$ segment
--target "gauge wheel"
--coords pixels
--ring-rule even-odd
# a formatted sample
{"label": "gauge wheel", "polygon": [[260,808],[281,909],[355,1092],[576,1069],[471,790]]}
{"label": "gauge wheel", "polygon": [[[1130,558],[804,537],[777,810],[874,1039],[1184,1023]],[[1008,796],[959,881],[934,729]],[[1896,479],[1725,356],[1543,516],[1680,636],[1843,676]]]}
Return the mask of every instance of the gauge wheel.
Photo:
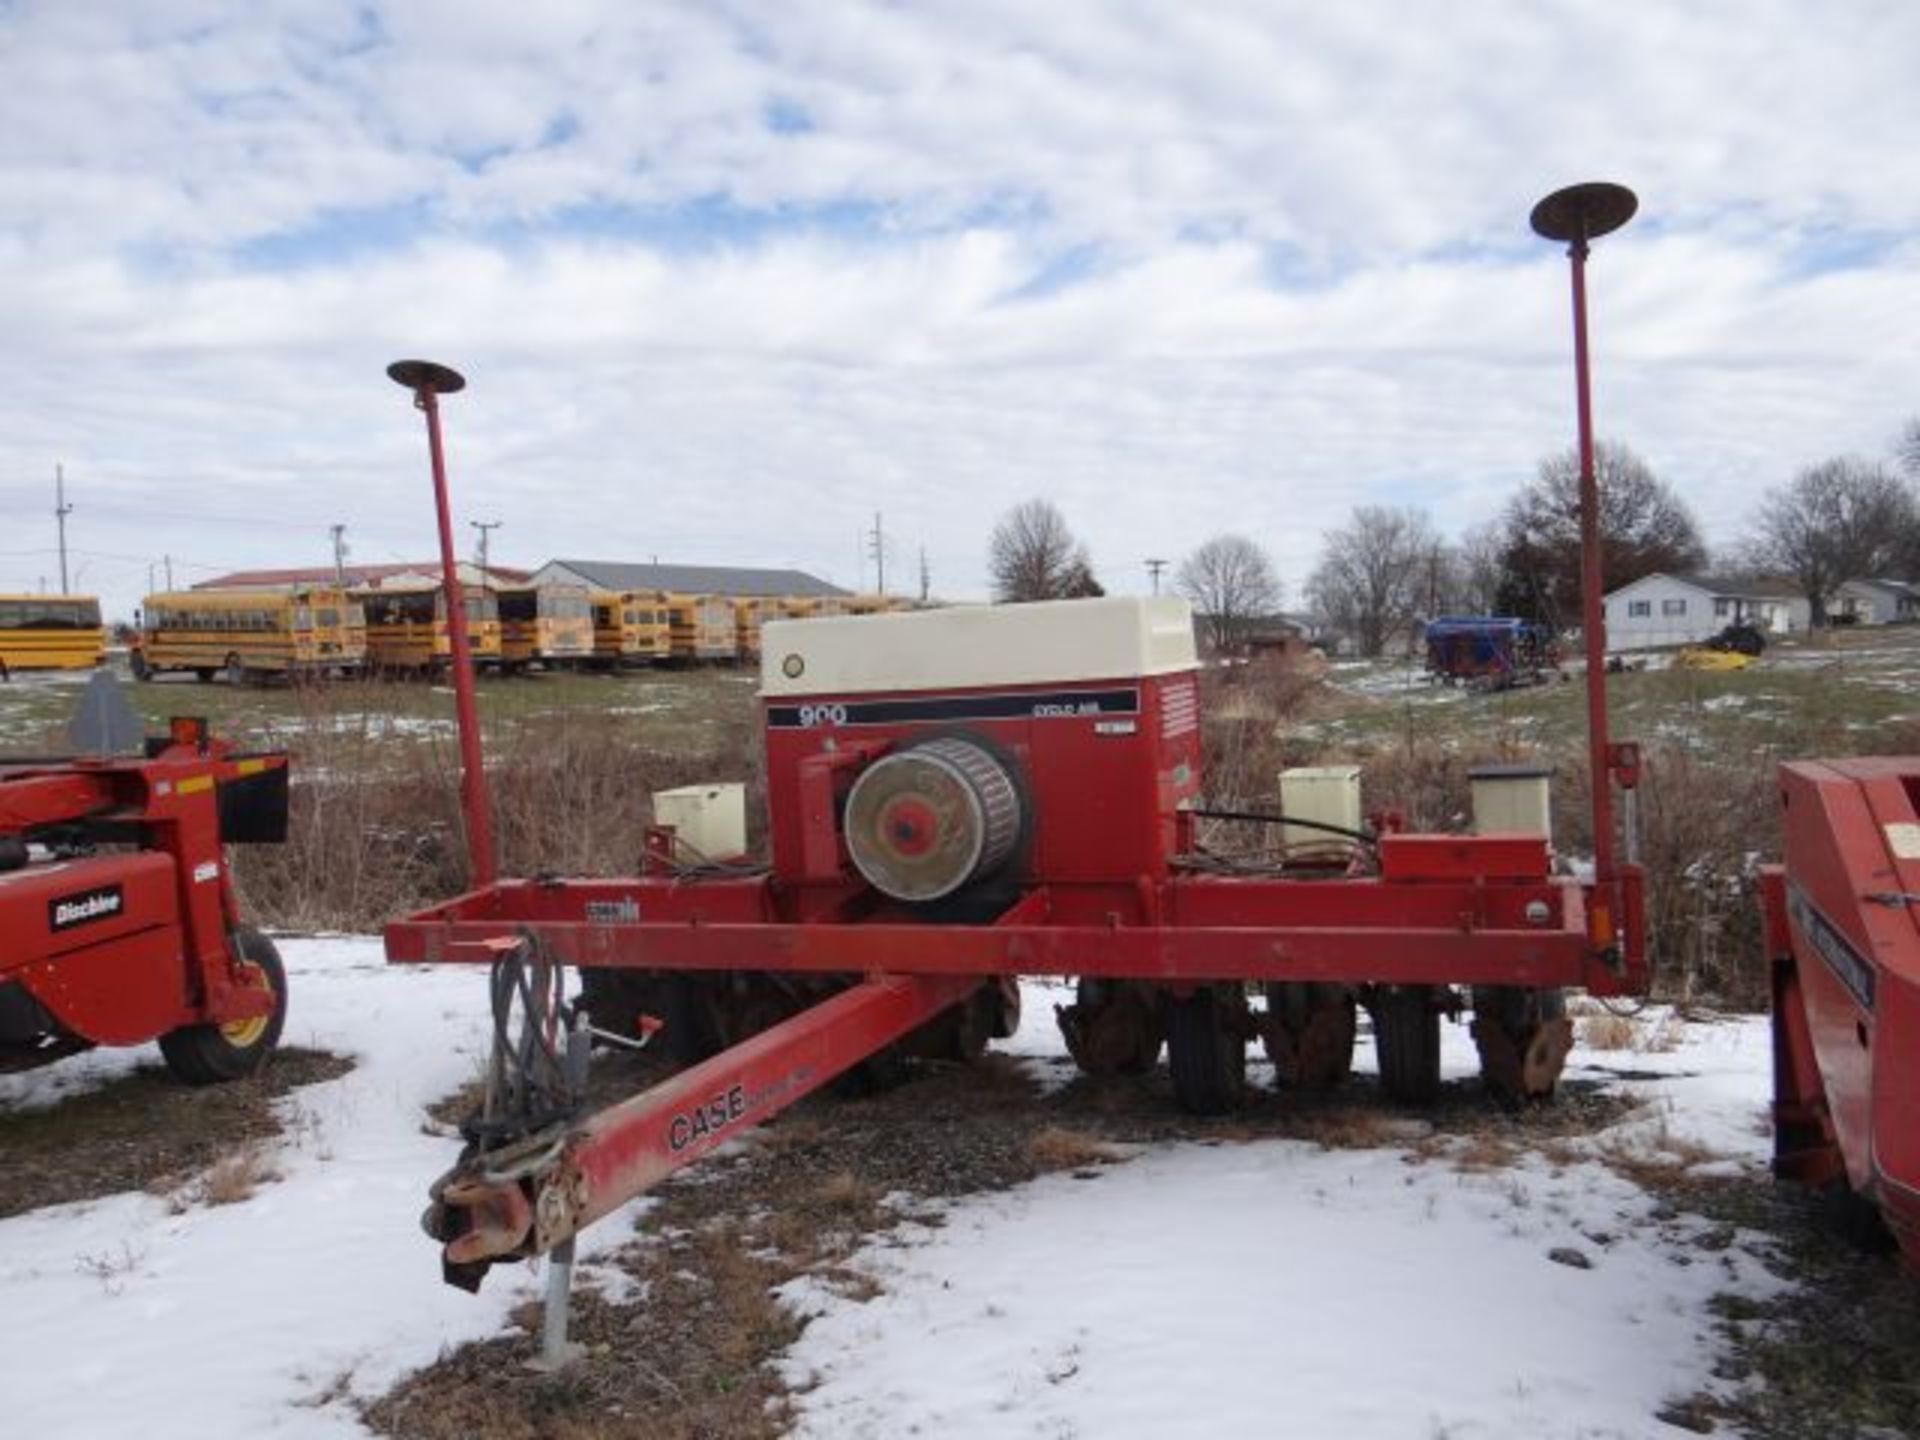
{"label": "gauge wheel", "polygon": [[241,968],[269,987],[274,1001],[271,1013],[227,1022],[187,1025],[160,1037],[159,1044],[167,1064],[179,1078],[191,1084],[202,1085],[233,1080],[255,1073],[277,1046],[284,1025],[287,1003],[287,987],[283,963],[272,941],[255,929],[241,926],[230,937]]}
{"label": "gauge wheel", "polygon": [[1246,1062],[1244,1001],[1235,987],[1217,985],[1200,987],[1184,998],[1170,997],[1166,1007],[1166,1031],[1169,1063],[1176,1100],[1189,1113],[1205,1116],[1221,1115],[1237,1109],[1244,1099]]}
{"label": "gauge wheel", "polygon": [[1389,1099],[1400,1104],[1422,1106],[1434,1104],[1440,1092],[1440,1013],[1432,985],[1382,985],[1375,990],[1371,1006],[1375,1032],[1376,1051],[1382,1087]]}

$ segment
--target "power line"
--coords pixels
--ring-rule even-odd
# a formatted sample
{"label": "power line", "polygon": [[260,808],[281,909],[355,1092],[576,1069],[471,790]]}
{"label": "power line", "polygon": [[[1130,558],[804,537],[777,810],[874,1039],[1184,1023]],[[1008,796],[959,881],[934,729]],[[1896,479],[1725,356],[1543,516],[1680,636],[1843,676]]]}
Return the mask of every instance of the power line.
{"label": "power line", "polygon": [[1151,577],[1153,595],[1158,595],[1160,591],[1160,576],[1169,563],[1166,559],[1158,558],[1147,558],[1144,563]]}

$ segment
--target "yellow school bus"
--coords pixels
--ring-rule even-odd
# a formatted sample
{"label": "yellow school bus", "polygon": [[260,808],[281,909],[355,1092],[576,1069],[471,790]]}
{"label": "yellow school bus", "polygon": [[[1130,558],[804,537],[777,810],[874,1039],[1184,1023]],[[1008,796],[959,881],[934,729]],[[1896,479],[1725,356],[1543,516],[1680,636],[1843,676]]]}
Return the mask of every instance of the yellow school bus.
{"label": "yellow school bus", "polygon": [[590,598],[593,617],[593,654],[595,664],[606,668],[667,661],[671,653],[670,618],[662,598],[654,591],[595,591]]}
{"label": "yellow school bus", "polygon": [[783,618],[784,613],[781,600],[773,597],[735,597],[732,602],[735,620],[736,651],[742,662],[756,662],[761,654],[761,627],[766,620]]}
{"label": "yellow school bus", "polygon": [[734,613],[732,603],[723,596],[663,594],[663,603],[669,614],[671,658],[678,662],[730,660],[737,655]]}
{"label": "yellow school bus", "polygon": [[148,596],[142,605],[140,633],[131,652],[132,671],[139,680],[170,672],[191,672],[204,682],[222,674],[231,683],[282,677],[358,672],[367,660],[364,633],[356,628],[352,604],[344,591],[324,586],[289,591],[216,590],[160,593]]}
{"label": "yellow school bus", "polygon": [[895,597],[879,594],[868,593],[849,596],[838,602],[844,607],[841,613],[855,616],[887,613],[905,607],[905,602]]}
{"label": "yellow school bus", "polygon": [[105,637],[97,598],[89,596],[0,595],[0,678],[16,670],[45,669],[80,669],[98,666],[105,658]]}
{"label": "yellow school bus", "polygon": [[[365,612],[367,662],[370,669],[393,672],[422,672],[445,668],[450,662],[451,651],[444,589],[439,584],[359,589],[351,597]],[[496,601],[492,592],[472,586],[462,588],[471,649],[476,663],[497,663],[501,655],[501,632]]]}
{"label": "yellow school bus", "polygon": [[497,602],[501,637],[500,660],[503,671],[518,670],[536,662],[548,669],[580,664],[592,656],[594,649],[593,622],[588,592],[584,586],[547,585],[497,588],[494,592]]}

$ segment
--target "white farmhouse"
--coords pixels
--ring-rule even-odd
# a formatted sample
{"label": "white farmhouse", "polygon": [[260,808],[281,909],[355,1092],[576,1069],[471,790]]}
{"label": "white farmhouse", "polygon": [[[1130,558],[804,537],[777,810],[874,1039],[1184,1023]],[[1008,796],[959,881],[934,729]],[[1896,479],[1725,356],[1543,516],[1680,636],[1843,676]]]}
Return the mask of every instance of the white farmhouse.
{"label": "white farmhouse", "polygon": [[1709,577],[1653,574],[1641,578],[1605,596],[1606,632],[1609,650],[1627,650],[1698,644],[1711,638],[1732,623],[1748,623],[1770,634],[1797,633],[1809,628],[1810,605],[1781,581],[1729,582]]}
{"label": "white farmhouse", "polygon": [[1920,619],[1920,584],[1884,578],[1858,578],[1849,580],[1840,585],[1828,603],[1828,614],[1844,623],[1875,625]]}

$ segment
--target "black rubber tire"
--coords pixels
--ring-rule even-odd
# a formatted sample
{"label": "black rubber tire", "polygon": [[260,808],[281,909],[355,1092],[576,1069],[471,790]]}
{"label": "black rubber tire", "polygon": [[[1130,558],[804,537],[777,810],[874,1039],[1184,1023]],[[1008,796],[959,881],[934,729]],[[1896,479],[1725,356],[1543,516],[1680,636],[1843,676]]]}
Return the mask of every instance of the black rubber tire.
{"label": "black rubber tire", "polygon": [[272,940],[251,927],[240,927],[233,932],[230,940],[238,956],[263,970],[276,1000],[264,1029],[244,1044],[237,1044],[216,1024],[202,1024],[182,1027],[160,1037],[159,1045],[166,1063],[176,1076],[190,1084],[203,1085],[240,1079],[257,1071],[276,1048],[284,1026],[289,996],[283,963]]}
{"label": "black rubber tire", "polygon": [[129,666],[131,675],[136,681],[145,682],[152,678],[152,669],[145,656],[143,651],[136,649],[131,652],[129,658]]}
{"label": "black rubber tire", "polygon": [[1438,1099],[1440,1088],[1440,1016],[1431,985],[1377,986],[1371,1002],[1378,1065],[1383,1092],[1395,1103],[1414,1106],[1430,1106]]}
{"label": "black rubber tire", "polygon": [[217,672],[213,669],[201,667],[194,670],[196,681],[203,684],[211,683],[214,679]]}
{"label": "black rubber tire", "polygon": [[1245,1093],[1246,1056],[1245,1033],[1235,1006],[1244,1003],[1233,986],[1205,986],[1184,998],[1169,997],[1165,1008],[1168,1056],[1176,1102],[1188,1113],[1207,1117],[1229,1113],[1242,1105]]}

